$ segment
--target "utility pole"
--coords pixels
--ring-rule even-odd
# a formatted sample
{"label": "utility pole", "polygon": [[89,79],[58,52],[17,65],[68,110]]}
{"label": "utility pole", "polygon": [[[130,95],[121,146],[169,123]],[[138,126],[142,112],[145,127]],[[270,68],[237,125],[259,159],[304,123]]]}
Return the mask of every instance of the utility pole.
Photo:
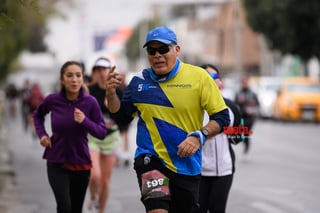
{"label": "utility pole", "polygon": [[80,5],[79,6],[78,22],[79,38],[80,53],[79,58],[84,63],[85,67],[85,69],[87,64],[85,62],[88,57],[87,48],[87,33],[86,33],[88,29],[87,28],[87,18],[86,5],[85,1],[82,0]]}
{"label": "utility pole", "polygon": [[241,10],[241,0],[233,0],[234,2],[234,11],[233,15],[234,21],[234,32],[235,56],[235,71],[241,76],[243,76],[243,66],[242,47],[242,27]]}
{"label": "utility pole", "polygon": [[145,42],[145,39],[147,35],[148,29],[148,22],[146,21],[141,24],[139,28],[139,60],[138,69],[140,69],[145,66],[145,51],[142,47]]}

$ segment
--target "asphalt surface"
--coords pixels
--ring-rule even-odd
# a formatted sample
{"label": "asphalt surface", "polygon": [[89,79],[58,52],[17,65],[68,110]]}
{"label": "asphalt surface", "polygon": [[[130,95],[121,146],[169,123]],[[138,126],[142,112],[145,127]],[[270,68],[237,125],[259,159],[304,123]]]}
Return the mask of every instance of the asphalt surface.
{"label": "asphalt surface", "polygon": [[[40,213],[55,212],[55,201],[47,180],[45,162],[42,158],[43,148],[39,145],[39,141],[31,135],[31,128],[24,132],[19,112],[14,119],[6,114],[0,124],[6,124],[0,126],[0,180],[0,213]],[[139,201],[139,192],[134,171],[132,167],[132,160],[128,166],[125,166],[124,161],[120,160],[118,165],[114,167],[114,171],[112,179],[111,194],[106,211],[115,213],[120,212],[144,212],[144,208]],[[88,194],[87,194],[83,213],[95,212],[87,210]],[[134,147],[131,147],[131,154],[133,154]],[[130,131],[131,136],[134,133]]]}
{"label": "asphalt surface", "polygon": [[[320,163],[320,144],[318,138],[320,125],[311,123],[287,123],[259,120],[253,129],[252,146],[248,155],[244,155],[242,143],[234,147],[236,154],[236,171],[228,202],[227,212],[248,213],[320,213],[320,193],[319,189]],[[1,123],[1,155],[0,175],[6,174],[6,180],[0,182],[2,190],[0,197],[0,213],[46,213],[55,212],[55,202],[47,180],[45,168],[45,161],[41,159],[43,150],[39,145],[37,140],[33,139],[31,133],[23,131],[20,117],[13,119],[8,117]],[[106,212],[114,213],[127,212],[137,213],[145,211],[139,200],[139,192],[132,164],[125,168],[122,163],[114,169],[111,185],[111,190]],[[134,136],[135,128],[131,127],[130,134],[132,150],[134,150]],[[84,204],[84,213],[90,213]],[[7,139],[7,146],[3,145],[4,139]]]}

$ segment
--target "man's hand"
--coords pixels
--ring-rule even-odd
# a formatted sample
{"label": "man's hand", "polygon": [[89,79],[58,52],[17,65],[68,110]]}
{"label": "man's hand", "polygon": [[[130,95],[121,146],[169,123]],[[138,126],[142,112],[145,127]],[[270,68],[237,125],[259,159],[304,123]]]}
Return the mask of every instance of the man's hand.
{"label": "man's hand", "polygon": [[186,138],[183,142],[178,145],[178,153],[177,151],[178,156],[183,157],[189,157],[196,153],[196,152],[200,147],[200,142],[198,138],[193,136],[188,136],[190,137],[186,137]]}
{"label": "man's hand", "polygon": [[115,95],[116,95],[116,88],[120,85],[122,81],[122,77],[119,73],[115,72],[115,70],[116,66],[112,66],[110,70],[107,74],[106,81],[106,95],[107,97],[111,97]]}
{"label": "man's hand", "polygon": [[105,101],[105,105],[109,110],[112,114],[113,113],[117,112],[120,108],[120,101],[116,93],[116,88],[121,85],[122,80],[123,80],[121,75],[114,71],[116,67],[115,67],[114,65],[108,73],[107,72],[106,83],[106,96],[107,100]]}

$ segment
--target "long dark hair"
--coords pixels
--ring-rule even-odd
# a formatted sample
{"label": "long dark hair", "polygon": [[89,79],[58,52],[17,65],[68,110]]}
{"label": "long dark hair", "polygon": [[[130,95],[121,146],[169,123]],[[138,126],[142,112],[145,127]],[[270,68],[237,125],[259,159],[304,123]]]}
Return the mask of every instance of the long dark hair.
{"label": "long dark hair", "polygon": [[[84,73],[83,64],[81,62],[75,61],[66,61],[62,66],[60,69],[60,80],[63,80],[63,76],[66,71],[67,68],[72,65],[76,65],[80,67],[83,75]],[[61,89],[65,88],[64,87],[61,83]]]}

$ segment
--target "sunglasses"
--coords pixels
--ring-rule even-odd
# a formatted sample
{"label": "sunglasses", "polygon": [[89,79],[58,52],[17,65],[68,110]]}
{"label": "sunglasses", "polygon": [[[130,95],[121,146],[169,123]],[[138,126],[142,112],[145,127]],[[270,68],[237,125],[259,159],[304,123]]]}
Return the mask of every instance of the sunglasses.
{"label": "sunglasses", "polygon": [[147,48],[146,50],[148,54],[153,56],[154,55],[155,55],[157,51],[160,54],[165,54],[169,52],[170,51],[170,47],[169,45],[165,45],[158,48],[148,47]]}
{"label": "sunglasses", "polygon": [[214,80],[219,78],[219,77],[218,73],[209,73]]}

